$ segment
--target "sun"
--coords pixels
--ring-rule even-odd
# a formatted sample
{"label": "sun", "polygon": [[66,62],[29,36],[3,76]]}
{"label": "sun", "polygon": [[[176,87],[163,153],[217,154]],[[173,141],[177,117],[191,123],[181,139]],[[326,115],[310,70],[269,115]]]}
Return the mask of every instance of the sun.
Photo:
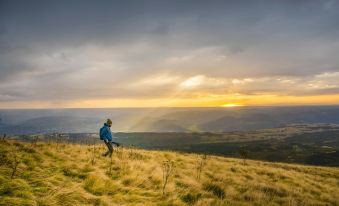
{"label": "sun", "polygon": [[237,107],[242,106],[242,105],[234,103],[227,103],[220,106],[225,107]]}

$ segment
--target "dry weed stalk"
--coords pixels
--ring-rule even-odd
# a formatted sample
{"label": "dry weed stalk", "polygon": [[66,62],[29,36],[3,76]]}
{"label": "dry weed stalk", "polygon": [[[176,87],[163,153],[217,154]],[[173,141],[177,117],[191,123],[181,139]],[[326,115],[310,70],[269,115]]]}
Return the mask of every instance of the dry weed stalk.
{"label": "dry weed stalk", "polygon": [[14,151],[11,153],[12,157],[8,163],[10,167],[12,170],[11,175],[11,179],[13,179],[17,171],[18,165],[19,165],[21,161],[20,162],[20,157],[17,155],[15,151]]}
{"label": "dry weed stalk", "polygon": [[168,182],[169,177],[171,174],[173,170],[173,162],[169,160],[165,161],[164,161],[162,165],[163,175],[163,182],[162,193],[164,196],[165,192],[165,189]]}
{"label": "dry weed stalk", "polygon": [[200,180],[202,171],[204,166],[206,165],[207,157],[207,155],[205,154],[201,156],[202,157],[198,159],[197,164],[196,171],[197,169],[196,177],[199,181]]}
{"label": "dry weed stalk", "polygon": [[111,155],[110,158],[110,162],[109,171],[109,175],[112,175],[112,171],[113,159],[113,155]]}
{"label": "dry weed stalk", "polygon": [[95,141],[93,144],[92,156],[91,161],[92,165],[96,164],[95,163],[95,150],[96,152]]}
{"label": "dry weed stalk", "polygon": [[121,147],[117,147],[116,150],[117,157],[121,160],[123,160],[124,156],[124,153],[123,146],[119,146]]}
{"label": "dry weed stalk", "polygon": [[6,136],[8,135],[4,134],[3,133],[3,138],[2,136],[1,141],[6,141]]}
{"label": "dry weed stalk", "polygon": [[31,145],[32,147],[36,147],[37,143],[39,139],[39,136],[36,135],[32,137]]}
{"label": "dry weed stalk", "polygon": [[240,156],[243,160],[243,165],[247,164],[246,163],[246,159],[248,158],[248,151],[244,148],[246,147],[241,147],[239,151],[239,154]]}
{"label": "dry weed stalk", "polygon": [[56,139],[56,150],[59,151],[59,145],[61,142],[61,134],[57,134]]}

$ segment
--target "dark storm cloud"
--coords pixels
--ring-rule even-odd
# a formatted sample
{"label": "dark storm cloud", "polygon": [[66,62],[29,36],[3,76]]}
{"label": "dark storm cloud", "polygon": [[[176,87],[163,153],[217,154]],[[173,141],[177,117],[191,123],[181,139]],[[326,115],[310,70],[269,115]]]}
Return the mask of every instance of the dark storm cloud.
{"label": "dark storm cloud", "polygon": [[[0,0],[0,101],[6,101],[10,99],[28,100],[65,99],[69,100],[87,98],[164,96],[164,91],[173,91],[171,84],[154,88],[132,88],[127,85],[156,74],[166,74],[180,77],[178,81],[197,75],[226,78],[256,78],[282,76],[301,77],[308,77],[327,72],[339,72],[339,60],[336,56],[339,52],[339,2],[334,0],[320,1],[162,1],[34,1],[8,1]],[[294,93],[293,88],[286,88],[287,92]],[[179,83],[174,81],[172,87]]]}

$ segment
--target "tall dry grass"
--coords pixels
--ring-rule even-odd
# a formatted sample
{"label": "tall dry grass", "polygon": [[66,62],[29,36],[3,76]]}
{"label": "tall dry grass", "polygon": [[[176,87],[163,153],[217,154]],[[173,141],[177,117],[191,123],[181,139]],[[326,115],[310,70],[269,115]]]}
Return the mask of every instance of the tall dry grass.
{"label": "tall dry grass", "polygon": [[[0,205],[93,205],[239,205],[339,205],[339,168],[334,168],[307,166],[247,160],[245,165],[241,159],[226,158],[215,156],[208,156],[205,161],[200,155],[171,152],[167,151],[151,151],[132,148],[123,148],[116,150],[111,158],[100,156],[106,149],[104,145],[95,145],[95,151],[92,145],[85,145],[67,144],[62,142],[52,143],[38,142],[34,144],[10,141],[0,141]],[[14,150],[20,158],[20,162],[17,166],[15,174],[11,180],[12,168],[5,161],[11,160],[10,155]],[[171,159],[174,166],[164,179],[164,170],[163,163]]]}

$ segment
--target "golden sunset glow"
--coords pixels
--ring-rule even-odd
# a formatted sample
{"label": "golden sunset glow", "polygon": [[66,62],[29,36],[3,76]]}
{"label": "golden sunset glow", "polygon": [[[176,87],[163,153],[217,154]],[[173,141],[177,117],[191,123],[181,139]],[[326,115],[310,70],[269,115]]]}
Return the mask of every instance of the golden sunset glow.
{"label": "golden sunset glow", "polygon": [[226,103],[228,104],[223,104],[222,107],[235,107],[244,106],[242,105],[232,103]]}
{"label": "golden sunset glow", "polygon": [[[26,102],[13,102],[10,104],[0,104],[4,108],[106,108],[115,107],[119,108],[132,107],[219,107],[232,108],[250,106],[272,106],[295,105],[336,105],[339,101],[339,95],[327,95],[305,96],[295,96],[263,95],[241,95],[207,95],[194,98],[178,98],[174,97],[143,99],[118,99],[114,98],[110,99],[94,99],[60,102],[51,103],[42,101]],[[224,103],[226,102],[237,102],[235,103]]]}

